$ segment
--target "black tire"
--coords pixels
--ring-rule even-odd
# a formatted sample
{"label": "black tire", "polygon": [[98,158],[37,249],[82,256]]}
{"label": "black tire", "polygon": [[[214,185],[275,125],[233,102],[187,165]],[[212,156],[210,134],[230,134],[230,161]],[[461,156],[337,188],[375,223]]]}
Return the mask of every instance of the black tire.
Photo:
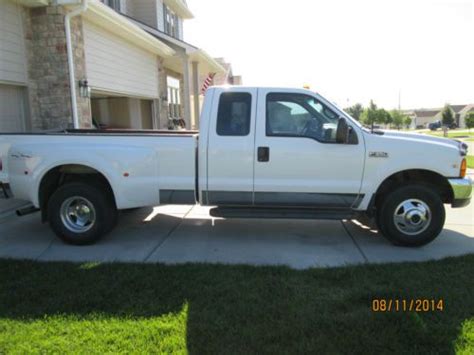
{"label": "black tire", "polygon": [[[72,182],[59,187],[52,195],[48,203],[48,218],[51,227],[58,237],[68,244],[79,245],[86,245],[94,243],[104,235],[112,230],[116,224],[118,213],[113,198],[103,186],[97,185],[92,183],[76,182]],[[84,230],[73,230],[68,226],[74,218],[66,217],[62,211],[63,203],[65,207],[71,199],[74,201],[86,201],[91,207],[93,217],[93,222],[88,223]]]}
{"label": "black tire", "polygon": [[[416,184],[412,184],[397,187],[384,197],[381,201],[380,206],[377,206],[377,223],[383,235],[391,242],[396,245],[414,247],[424,245],[432,241],[439,235],[443,228],[445,220],[445,209],[442,201],[435,189],[429,186]],[[413,221],[421,223],[420,227],[414,226],[414,228],[420,228],[419,231],[413,231],[409,234],[402,232],[414,225],[395,222],[395,214],[404,216],[405,211],[405,207],[399,207],[404,201],[415,201],[407,206],[421,206],[420,201],[429,207],[429,212],[424,216],[429,216],[426,223],[419,222],[418,217]],[[411,211],[407,207],[406,211]]]}

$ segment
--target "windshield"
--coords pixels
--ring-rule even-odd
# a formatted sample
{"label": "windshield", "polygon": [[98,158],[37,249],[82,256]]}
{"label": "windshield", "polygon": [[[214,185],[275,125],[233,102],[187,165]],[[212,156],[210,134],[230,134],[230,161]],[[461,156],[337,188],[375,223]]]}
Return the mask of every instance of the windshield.
{"label": "windshield", "polygon": [[336,107],[340,113],[342,113],[346,118],[350,119],[350,121],[359,127],[365,130],[367,130],[367,128],[362,125],[359,121],[354,118],[341,108],[335,103],[332,103],[332,105]]}

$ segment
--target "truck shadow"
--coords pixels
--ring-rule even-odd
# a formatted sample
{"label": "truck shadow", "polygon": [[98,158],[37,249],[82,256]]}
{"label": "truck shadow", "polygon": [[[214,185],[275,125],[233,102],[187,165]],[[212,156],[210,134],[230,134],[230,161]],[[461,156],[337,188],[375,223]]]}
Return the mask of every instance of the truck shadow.
{"label": "truck shadow", "polygon": [[[268,265],[283,264],[299,269],[316,266],[334,266],[346,264],[356,264],[362,262],[389,262],[422,261],[474,253],[474,227],[469,225],[447,225],[438,238],[427,245],[415,248],[398,247],[393,245],[379,233],[374,225],[363,219],[346,221],[300,220],[211,219],[204,213],[187,216],[186,220],[178,216],[160,212],[139,227],[141,231],[146,230],[148,235],[164,229],[171,231],[167,236],[167,240],[148,261],[167,262],[218,262],[234,264]],[[146,219],[151,213],[150,208],[135,211],[124,219],[123,226],[133,226],[137,221]],[[112,236],[111,241],[119,237]]]}
{"label": "truck shadow", "polygon": [[99,262],[111,262],[115,261],[183,263],[190,262],[259,265],[286,265],[298,269],[320,266],[335,266],[352,264],[415,261],[421,261],[474,253],[474,234],[471,226],[448,225],[434,242],[419,248],[405,248],[393,246],[375,230],[355,221],[281,220],[211,220],[205,212],[189,213],[186,218],[182,218],[189,210],[190,206],[183,208],[159,210],[146,208],[123,212],[116,229],[97,243],[86,247],[75,247],[64,244],[52,233],[47,224],[42,225],[38,214],[22,217],[0,224],[0,257],[46,261]]}
{"label": "truck shadow", "polygon": [[[192,264],[168,266],[157,264],[98,264],[42,263],[0,260],[0,328],[3,334],[2,346],[19,339],[22,328],[32,332],[28,345],[30,350],[46,350],[66,344],[73,353],[77,343],[88,344],[91,352],[97,351],[96,345],[106,346],[109,352],[115,352],[122,339],[136,351],[141,352],[139,340],[147,337],[147,350],[163,349],[163,343],[170,343],[180,350],[195,353],[321,352],[329,350],[333,352],[363,352],[367,348],[384,350],[389,342],[394,352],[408,352],[415,347],[422,352],[428,351],[453,352],[453,345],[459,336],[457,326],[474,315],[474,299],[464,297],[474,292],[474,287],[466,267],[474,261],[472,256],[435,263],[375,266],[369,265],[347,268],[297,271],[282,267],[259,267]],[[378,297],[417,297],[439,297],[452,306],[443,316],[446,322],[430,314],[381,314],[370,311],[371,301]],[[112,336],[121,338],[106,344]],[[122,326],[112,326],[117,320]],[[41,329],[39,339],[35,332]]]}

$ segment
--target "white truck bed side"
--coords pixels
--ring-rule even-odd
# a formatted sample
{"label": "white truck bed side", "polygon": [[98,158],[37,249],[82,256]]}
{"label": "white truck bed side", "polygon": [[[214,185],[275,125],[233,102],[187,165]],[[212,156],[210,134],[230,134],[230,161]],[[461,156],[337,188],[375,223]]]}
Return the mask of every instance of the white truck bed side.
{"label": "white truck bed side", "polygon": [[5,165],[0,175],[0,181],[10,184],[14,197],[31,201],[35,206],[39,208],[39,186],[43,177],[52,169],[64,164],[84,166],[96,170],[106,178],[112,187],[118,209],[123,209],[157,205],[160,201],[160,191],[172,191],[183,190],[193,194],[195,187],[195,159],[196,135],[150,135],[108,134],[50,134],[4,135],[0,137],[0,156]]}

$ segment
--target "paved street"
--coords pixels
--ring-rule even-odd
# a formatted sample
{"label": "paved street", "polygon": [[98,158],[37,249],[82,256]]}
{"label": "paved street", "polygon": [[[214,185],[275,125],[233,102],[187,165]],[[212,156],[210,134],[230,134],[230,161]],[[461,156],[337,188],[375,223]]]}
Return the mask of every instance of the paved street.
{"label": "paved street", "polygon": [[375,231],[355,221],[261,220],[234,220],[212,219],[208,213],[208,208],[196,206],[163,206],[122,212],[119,224],[113,232],[94,246],[76,247],[63,244],[50,230],[48,224],[41,224],[39,214],[22,217],[11,217],[0,222],[0,257],[46,261],[149,262],[178,263],[201,262],[264,265],[286,265],[298,269],[312,267],[337,266],[362,263],[420,261],[474,253],[474,209],[473,205],[462,209],[447,208],[447,225],[439,238],[427,246],[412,249],[393,246]]}

